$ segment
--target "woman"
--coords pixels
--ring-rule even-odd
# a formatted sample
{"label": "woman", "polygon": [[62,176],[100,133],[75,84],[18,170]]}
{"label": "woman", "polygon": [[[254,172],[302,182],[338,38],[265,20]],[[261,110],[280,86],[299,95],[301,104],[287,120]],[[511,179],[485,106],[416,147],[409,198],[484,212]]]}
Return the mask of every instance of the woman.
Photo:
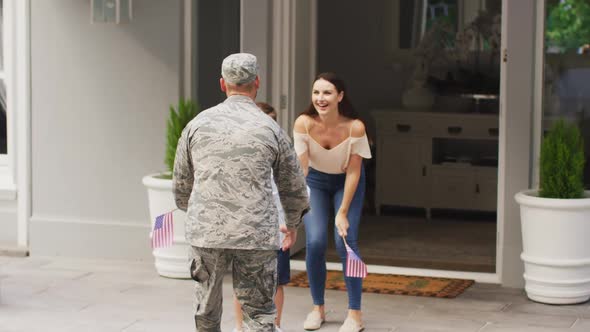
{"label": "woman", "polygon": [[[331,73],[321,73],[314,81],[310,106],[295,120],[294,131],[295,148],[310,189],[311,211],[304,218],[306,237],[306,265],[314,307],[304,322],[304,330],[318,330],[325,321],[324,297],[326,274],[325,254],[328,239],[327,234],[329,222],[335,219],[335,244],[345,272],[346,264],[346,251],[343,239],[358,254],[357,238],[365,190],[365,179],[362,158],[372,158],[364,125],[359,119],[347,96],[343,81]],[[345,277],[345,281],[349,300],[347,317],[339,332],[357,332],[362,330],[361,305],[362,279]]]}

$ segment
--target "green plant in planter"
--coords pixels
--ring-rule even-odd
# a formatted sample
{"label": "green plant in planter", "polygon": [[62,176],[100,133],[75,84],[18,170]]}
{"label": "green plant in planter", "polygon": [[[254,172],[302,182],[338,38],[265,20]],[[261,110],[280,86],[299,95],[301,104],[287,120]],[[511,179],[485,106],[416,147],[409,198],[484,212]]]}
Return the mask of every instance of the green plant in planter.
{"label": "green plant in planter", "polygon": [[200,112],[200,108],[190,100],[179,100],[176,110],[173,104],[170,107],[170,114],[167,123],[166,149],[165,162],[169,173],[164,176],[166,178],[172,178],[172,173],[175,159],[177,144],[183,130],[188,123]]}
{"label": "green plant in planter", "polygon": [[540,191],[539,196],[547,198],[557,198],[561,199],[580,198],[584,198],[584,191],[583,172],[585,161],[582,137],[578,128],[575,124],[568,124],[562,119],[556,122],[547,135],[543,140],[541,147],[540,166]]}

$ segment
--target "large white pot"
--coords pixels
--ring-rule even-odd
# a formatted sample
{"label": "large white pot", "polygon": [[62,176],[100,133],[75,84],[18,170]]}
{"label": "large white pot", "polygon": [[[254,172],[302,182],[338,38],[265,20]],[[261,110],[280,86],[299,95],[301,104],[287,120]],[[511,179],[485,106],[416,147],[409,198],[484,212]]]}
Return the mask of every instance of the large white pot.
{"label": "large white pot", "polygon": [[[186,213],[180,210],[176,210],[173,214],[173,224],[174,232],[173,245],[165,248],[157,248],[152,251],[155,258],[155,266],[157,271],[161,276],[181,279],[190,278],[188,259],[189,246],[185,239],[185,227]],[[172,210],[176,208],[172,190],[172,180],[160,178],[158,173],[143,177],[142,183],[147,187],[151,225],[152,230],[156,217]]]}
{"label": "large white pot", "polygon": [[586,191],[586,198],[578,199],[554,199],[538,197],[538,192],[534,190],[525,190],[515,195],[515,199],[520,205],[523,245],[523,251],[521,255],[525,270],[524,277],[527,296],[534,301],[551,304],[571,304],[585,302],[590,298],[590,191]]}

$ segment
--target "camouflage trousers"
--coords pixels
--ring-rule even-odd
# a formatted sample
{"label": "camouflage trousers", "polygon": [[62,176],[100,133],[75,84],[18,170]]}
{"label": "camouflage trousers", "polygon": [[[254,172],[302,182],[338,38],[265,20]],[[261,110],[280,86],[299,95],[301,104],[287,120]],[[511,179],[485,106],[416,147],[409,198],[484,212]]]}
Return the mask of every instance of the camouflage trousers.
{"label": "camouflage trousers", "polygon": [[220,326],[222,313],[222,284],[224,275],[231,263],[232,268],[233,286],[235,294],[242,307],[245,331],[274,332],[276,309],[273,301],[277,284],[277,250],[246,250],[191,247],[189,255],[191,266],[191,276],[196,281],[194,310],[195,315],[196,332],[221,332]]}

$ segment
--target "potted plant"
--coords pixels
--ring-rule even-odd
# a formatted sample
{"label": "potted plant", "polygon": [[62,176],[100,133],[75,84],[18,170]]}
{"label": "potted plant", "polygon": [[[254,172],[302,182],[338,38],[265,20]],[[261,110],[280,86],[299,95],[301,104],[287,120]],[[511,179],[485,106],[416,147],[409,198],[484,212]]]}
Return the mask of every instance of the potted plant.
{"label": "potted plant", "polygon": [[[166,147],[165,161],[168,171],[144,176],[142,180],[148,191],[149,211],[152,229],[156,217],[176,208],[172,188],[172,174],[177,144],[183,129],[201,110],[191,100],[180,100],[176,108],[171,104],[170,113],[167,122]],[[191,278],[187,267],[188,255],[188,245],[185,239],[185,223],[186,215],[183,211],[177,210],[173,212],[173,224],[174,232],[173,245],[165,248],[157,248],[152,251],[155,258],[155,266],[158,273],[163,276],[173,278]]]}
{"label": "potted plant", "polygon": [[571,304],[584,302],[590,299],[590,242],[588,238],[590,231],[590,191],[584,191],[583,172],[585,161],[582,138],[576,125],[567,123],[562,119],[556,122],[542,142],[540,161],[540,189],[520,191],[514,198],[520,205],[523,245],[522,258],[525,270],[524,277],[527,296],[534,301],[551,304]]}

